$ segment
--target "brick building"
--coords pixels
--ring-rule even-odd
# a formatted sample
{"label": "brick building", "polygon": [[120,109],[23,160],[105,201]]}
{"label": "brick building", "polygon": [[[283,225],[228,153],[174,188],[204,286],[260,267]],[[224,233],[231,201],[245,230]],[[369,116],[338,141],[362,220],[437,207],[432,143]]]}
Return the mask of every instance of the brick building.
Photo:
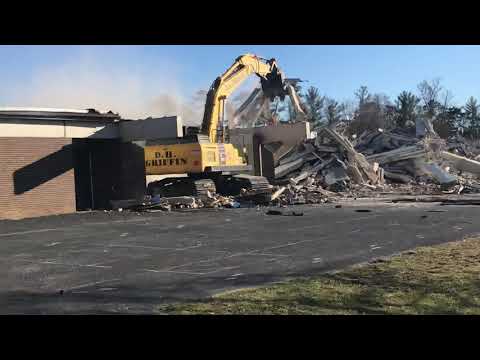
{"label": "brick building", "polygon": [[55,214],[71,213],[79,210],[108,208],[111,200],[130,198],[144,194],[145,186],[145,177],[143,148],[121,136],[121,120],[118,115],[111,113],[101,113],[91,110],[33,109],[4,108],[0,110],[0,219],[15,219]]}

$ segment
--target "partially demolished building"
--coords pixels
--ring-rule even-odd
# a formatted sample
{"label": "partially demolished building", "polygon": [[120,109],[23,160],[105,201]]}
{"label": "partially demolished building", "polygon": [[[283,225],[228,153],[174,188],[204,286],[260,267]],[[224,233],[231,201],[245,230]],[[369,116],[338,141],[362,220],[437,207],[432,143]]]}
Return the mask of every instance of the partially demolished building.
{"label": "partially demolished building", "polygon": [[108,207],[110,200],[143,196],[145,189],[145,177],[143,149],[133,141],[163,136],[174,136],[178,130],[179,119],[173,117],[132,121],[121,119],[119,115],[110,112],[102,113],[92,109],[87,110],[22,108],[0,108],[0,219],[13,219],[75,212],[81,210],[103,208]]}

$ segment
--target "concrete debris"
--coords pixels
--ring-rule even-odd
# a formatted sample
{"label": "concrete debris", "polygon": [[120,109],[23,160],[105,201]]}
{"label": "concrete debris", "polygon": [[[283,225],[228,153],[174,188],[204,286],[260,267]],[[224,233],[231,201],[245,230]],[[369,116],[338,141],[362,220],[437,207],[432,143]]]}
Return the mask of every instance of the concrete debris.
{"label": "concrete debris", "polygon": [[458,136],[444,140],[438,137],[427,122],[425,129],[418,138],[412,129],[402,129],[366,131],[349,139],[331,128],[325,127],[318,130],[316,138],[304,140],[304,143],[292,149],[275,164],[275,180],[271,182],[278,187],[272,200],[281,206],[299,204],[313,204],[334,202],[342,198],[377,197],[391,194],[404,195],[434,195],[480,193],[480,161],[471,159],[480,155],[480,148],[468,143]]}
{"label": "concrete debris", "polygon": [[464,172],[468,172],[475,175],[480,175],[480,162],[466,158],[467,157],[460,156],[446,151],[442,151],[441,154],[446,161],[451,162],[453,167],[460,171]]}
{"label": "concrete debris", "polygon": [[377,162],[381,165],[388,163],[396,162],[398,161],[416,158],[423,157],[428,153],[422,146],[415,145],[411,146],[404,147],[386,152],[368,156],[366,159],[369,161],[373,161]]}
{"label": "concrete debris", "polygon": [[280,195],[271,198],[282,205],[301,204],[314,204],[330,202],[348,189],[352,183],[360,184],[364,186],[381,186],[384,182],[384,172],[377,162],[368,162],[364,155],[356,151],[350,141],[330,128],[325,127],[319,130],[315,139],[306,139],[304,143],[293,149],[280,160],[275,168],[275,183],[283,189]]}
{"label": "concrete debris", "polygon": [[449,173],[444,169],[441,168],[438,164],[434,163],[427,163],[422,159],[416,159],[414,162],[417,167],[417,174],[430,176],[434,180],[440,184],[447,187],[455,185],[458,183],[458,178],[454,175]]}
{"label": "concrete debris", "polygon": [[304,164],[305,160],[306,159],[300,158],[293,161],[279,166],[275,168],[275,179],[279,179],[295,170],[299,169]]}
{"label": "concrete debris", "polygon": [[278,210],[268,210],[266,213],[266,215],[283,215],[283,212]]}
{"label": "concrete debris", "polygon": [[[211,191],[201,191],[199,196],[172,196],[176,192],[153,193],[153,197],[112,201],[112,208],[136,211],[169,211],[179,209],[220,208],[237,208],[242,206],[275,205],[282,207],[291,205],[333,203],[346,199],[368,198],[408,196],[416,199],[420,196],[431,196],[438,201],[446,196],[461,197],[453,202],[444,200],[442,204],[480,204],[480,200],[467,199],[465,194],[480,193],[480,148],[458,136],[443,140],[431,130],[428,122],[418,138],[414,129],[402,129],[365,131],[361,134],[354,134],[348,138],[328,126],[318,129],[315,137],[306,139],[297,146],[285,145],[280,142],[264,144],[264,148],[272,152],[273,157],[268,163],[269,183],[262,177],[250,175],[234,175],[233,187],[240,189],[236,196],[223,196]],[[270,210],[267,215],[285,215],[282,211]],[[165,180],[165,186],[177,187],[171,180]],[[410,199],[396,201],[419,201]],[[251,184],[251,189],[247,190],[247,184]]]}
{"label": "concrete debris", "polygon": [[285,212],[277,210],[268,210],[266,213],[266,215],[272,215],[289,216],[302,216],[304,215],[303,212],[294,212],[296,211]]}
{"label": "concrete debris", "polygon": [[451,136],[447,139],[446,146],[446,151],[462,156],[473,159],[480,162],[480,142],[477,140],[470,140],[465,138],[458,134]]}
{"label": "concrete debris", "polygon": [[396,182],[403,183],[407,184],[413,181],[413,178],[410,176],[406,174],[392,172],[386,171],[384,173],[385,178],[391,181]]}
{"label": "concrete debris", "polygon": [[230,196],[223,196],[216,194],[212,194],[208,192],[206,197],[180,196],[174,197],[146,196],[142,199],[132,199],[111,201],[112,209],[119,211],[125,210],[136,211],[155,211],[159,210],[164,211],[169,211],[183,209],[216,208],[221,207],[232,208],[236,208],[240,207],[240,203]]}
{"label": "concrete debris", "polygon": [[281,188],[272,194],[271,201],[273,201],[279,197],[286,189],[286,187],[281,187]]}

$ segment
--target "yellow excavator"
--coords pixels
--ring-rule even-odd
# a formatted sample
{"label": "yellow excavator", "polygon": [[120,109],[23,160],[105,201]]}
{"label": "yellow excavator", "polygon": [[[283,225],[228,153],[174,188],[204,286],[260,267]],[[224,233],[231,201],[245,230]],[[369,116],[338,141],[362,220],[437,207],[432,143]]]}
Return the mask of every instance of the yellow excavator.
{"label": "yellow excavator", "polygon": [[168,141],[162,140],[157,144],[147,145],[144,150],[146,171],[146,175],[158,175],[187,174],[187,177],[170,177],[149,184],[148,191],[151,195],[170,196],[182,196],[189,195],[202,197],[209,196],[207,192],[225,195],[238,195],[242,191],[252,195],[269,194],[272,189],[266,178],[243,174],[252,168],[245,160],[244,155],[230,143],[226,143],[225,124],[225,102],[228,96],[245,80],[252,74],[256,74],[260,79],[262,91],[267,98],[273,100],[278,96],[283,100],[285,96],[290,94],[289,84],[285,83],[283,74],[278,67],[275,59],[268,60],[249,54],[237,58],[232,66],[222,75],[213,82],[207,94],[202,125],[199,134],[186,136]]}

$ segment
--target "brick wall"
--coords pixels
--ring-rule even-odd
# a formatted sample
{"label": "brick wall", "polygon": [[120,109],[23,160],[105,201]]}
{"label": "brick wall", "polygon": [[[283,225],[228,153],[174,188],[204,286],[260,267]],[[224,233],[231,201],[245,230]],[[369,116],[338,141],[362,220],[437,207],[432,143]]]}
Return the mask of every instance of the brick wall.
{"label": "brick wall", "polygon": [[75,189],[71,139],[61,138],[0,138],[0,219],[14,219],[75,212],[76,208],[75,199]]}

